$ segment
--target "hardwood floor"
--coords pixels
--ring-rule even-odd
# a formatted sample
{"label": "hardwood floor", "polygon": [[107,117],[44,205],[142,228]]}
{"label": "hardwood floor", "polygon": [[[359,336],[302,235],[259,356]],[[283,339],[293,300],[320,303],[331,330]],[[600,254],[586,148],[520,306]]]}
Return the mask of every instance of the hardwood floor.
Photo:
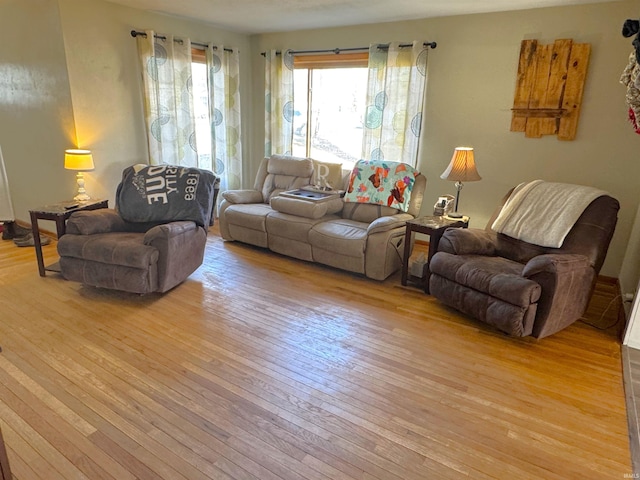
{"label": "hardwood floor", "polygon": [[[56,274],[39,278],[33,248],[16,248],[10,240],[0,243],[0,423],[14,477],[19,480],[94,479],[364,479],[569,479],[617,479],[632,474],[617,328],[605,328],[618,309],[606,311],[608,286],[599,285],[588,320],[603,330],[580,322],[545,340],[509,338],[447,308],[415,288],[400,286],[399,273],[382,283],[234,243],[225,243],[212,231],[204,265],[182,285],[165,295],[139,296],[91,288],[64,280]],[[55,242],[43,248],[47,264],[56,259]]]}

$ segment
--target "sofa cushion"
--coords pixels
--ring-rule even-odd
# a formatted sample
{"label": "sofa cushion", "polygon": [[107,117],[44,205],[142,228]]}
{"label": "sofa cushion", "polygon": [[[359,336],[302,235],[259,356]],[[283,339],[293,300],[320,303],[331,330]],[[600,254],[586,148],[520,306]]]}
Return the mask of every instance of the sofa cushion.
{"label": "sofa cushion", "polygon": [[384,216],[390,216],[399,213],[397,209],[379,205],[359,203],[344,203],[342,211],[342,217],[346,219],[353,220],[359,222],[371,223],[378,218]]}
{"label": "sofa cushion", "polygon": [[346,219],[336,219],[322,222],[314,226],[309,233],[309,241],[313,247],[317,247],[327,251],[336,252],[346,256],[357,257],[363,257],[365,251],[368,233],[367,230],[369,224]]}
{"label": "sofa cushion", "polygon": [[284,191],[296,189],[309,184],[313,171],[313,163],[311,159],[274,155],[268,159],[266,170],[266,176],[262,188],[262,194],[264,202],[268,203],[271,198]]}
{"label": "sofa cushion", "polygon": [[313,159],[314,169],[312,184],[323,187],[328,186],[335,190],[340,190],[344,189],[344,177],[341,163],[324,162]]}
{"label": "sofa cushion", "polygon": [[281,175],[295,177],[310,177],[313,173],[313,161],[308,158],[295,157],[280,155],[272,155],[269,159],[267,167],[267,174]]}
{"label": "sofa cushion", "polygon": [[316,202],[281,196],[271,198],[271,207],[275,210],[284,213],[314,219],[318,219],[328,214],[333,214],[341,211],[343,206],[343,201],[339,198],[320,202]]}
{"label": "sofa cushion", "polygon": [[230,205],[225,211],[225,215],[226,223],[230,225],[239,225],[248,229],[266,232],[266,216],[273,211],[270,206],[266,204],[259,203],[257,204],[242,204]]}
{"label": "sofa cushion", "polygon": [[510,304],[522,307],[527,307],[539,300],[541,293],[541,288],[539,284],[522,276],[524,265],[501,257],[491,257],[471,255],[453,255],[443,252],[438,252],[432,258],[430,264],[431,273],[439,275],[456,283],[499,299]]}
{"label": "sofa cushion", "polygon": [[111,232],[102,234],[86,235],[76,235],[68,234],[61,237],[58,243],[58,251],[61,257],[72,257],[90,261],[136,268],[146,269],[151,265],[157,263],[159,254],[156,248],[144,244],[144,233]]}
{"label": "sofa cushion", "polygon": [[276,236],[304,242],[308,243],[308,238],[309,232],[314,225],[329,220],[339,219],[339,217],[332,215],[317,219],[310,218],[274,211],[267,216],[266,223],[267,232],[269,236]]}

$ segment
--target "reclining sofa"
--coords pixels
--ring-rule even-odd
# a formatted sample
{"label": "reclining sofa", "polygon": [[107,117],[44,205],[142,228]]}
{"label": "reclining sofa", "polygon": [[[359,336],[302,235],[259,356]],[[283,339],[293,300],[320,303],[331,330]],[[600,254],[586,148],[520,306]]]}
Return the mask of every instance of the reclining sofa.
{"label": "reclining sofa", "polygon": [[[405,213],[400,209],[378,204],[346,202],[340,197],[317,203],[280,195],[284,192],[301,188],[310,184],[314,171],[313,159],[274,155],[261,161],[253,189],[224,191],[219,210],[219,225],[222,238],[228,241],[237,241],[269,249],[274,252],[307,261],[319,263],[363,275],[374,280],[383,280],[401,268],[406,220],[415,218],[419,214],[427,179],[421,174],[416,174]],[[349,188],[347,175],[344,179],[345,190]]]}

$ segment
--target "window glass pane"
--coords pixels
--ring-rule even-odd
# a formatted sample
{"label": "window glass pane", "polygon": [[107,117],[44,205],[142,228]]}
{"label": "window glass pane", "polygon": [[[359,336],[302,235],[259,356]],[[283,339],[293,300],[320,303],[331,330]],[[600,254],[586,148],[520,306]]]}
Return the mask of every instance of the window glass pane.
{"label": "window glass pane", "polygon": [[342,163],[344,167],[351,168],[356,161],[361,158],[363,129],[363,122],[365,107],[367,80],[367,68],[362,68],[312,69],[312,98],[310,140],[311,145],[310,156],[318,160]]}
{"label": "window glass pane", "polygon": [[[294,72],[294,123],[293,154],[297,156],[309,156],[315,159],[329,162],[342,163],[344,168],[350,169],[361,156],[367,82],[367,67],[343,68],[296,68]],[[308,105],[309,97],[311,102],[310,113]]]}
{"label": "window glass pane", "polygon": [[195,119],[196,125],[195,129],[196,133],[196,146],[198,154],[199,168],[213,170],[213,165],[211,157],[211,134],[209,116],[209,110],[206,65],[202,63],[192,62],[192,80],[193,96]]}

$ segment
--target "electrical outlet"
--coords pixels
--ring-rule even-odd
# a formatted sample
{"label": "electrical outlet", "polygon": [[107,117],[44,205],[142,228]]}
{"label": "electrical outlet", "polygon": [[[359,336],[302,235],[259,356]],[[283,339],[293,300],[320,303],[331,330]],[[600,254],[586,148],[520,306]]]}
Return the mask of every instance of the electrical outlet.
{"label": "electrical outlet", "polygon": [[624,303],[625,302],[632,302],[634,298],[634,293],[625,293],[623,296]]}

